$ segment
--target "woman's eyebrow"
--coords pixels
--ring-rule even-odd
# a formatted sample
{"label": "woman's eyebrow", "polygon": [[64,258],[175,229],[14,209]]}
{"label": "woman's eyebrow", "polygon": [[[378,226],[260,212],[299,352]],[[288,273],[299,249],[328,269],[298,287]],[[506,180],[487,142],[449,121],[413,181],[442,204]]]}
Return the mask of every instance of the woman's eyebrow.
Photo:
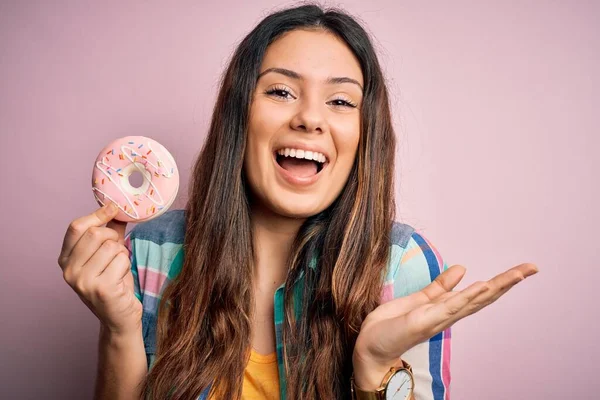
{"label": "woman's eyebrow", "polygon": [[[299,80],[303,80],[305,78],[296,72],[288,69],[282,68],[272,67],[274,68],[269,68],[259,74],[257,80],[266,74],[271,72],[274,73],[278,73],[293,79]],[[326,80],[326,84],[330,84],[351,83],[357,85],[362,92],[363,88],[357,80],[347,77],[331,77]]]}

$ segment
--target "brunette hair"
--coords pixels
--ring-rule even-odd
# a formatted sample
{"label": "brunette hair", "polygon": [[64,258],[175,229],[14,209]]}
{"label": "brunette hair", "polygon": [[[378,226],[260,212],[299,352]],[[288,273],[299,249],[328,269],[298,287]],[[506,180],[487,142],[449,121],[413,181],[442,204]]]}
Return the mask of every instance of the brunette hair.
{"label": "brunette hair", "polygon": [[[342,11],[308,4],[275,12],[264,18],[239,44],[223,76],[206,141],[194,167],[186,213],[183,268],[178,276],[165,289],[159,310],[156,359],[142,386],[142,392],[154,399],[194,399],[210,385],[220,398],[237,399],[241,397],[244,370],[250,354],[253,305],[253,251],[249,189],[244,177],[243,164],[250,107],[262,60],[268,46],[284,34],[296,29],[325,30],[343,40],[359,61],[364,81],[359,145],[356,158],[347,182],[338,198],[324,211],[307,219],[296,236],[288,262],[289,271],[286,279],[284,297],[283,352],[288,399],[336,399],[349,398],[353,348],[363,319],[380,303],[383,278],[389,255],[390,233],[394,216],[393,182],[395,141],[385,80],[369,35],[354,18]],[[295,283],[301,275],[304,279],[302,304],[296,305],[302,311],[298,319],[294,313],[293,294]],[[310,266],[311,259],[316,255],[316,269]]]}

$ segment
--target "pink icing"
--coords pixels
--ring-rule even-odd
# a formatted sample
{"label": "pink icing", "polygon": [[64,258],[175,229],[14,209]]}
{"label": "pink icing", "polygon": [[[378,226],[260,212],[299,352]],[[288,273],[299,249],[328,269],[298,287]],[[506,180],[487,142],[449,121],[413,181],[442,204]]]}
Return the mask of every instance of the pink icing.
{"label": "pink icing", "polygon": [[[129,136],[115,140],[100,152],[94,164],[92,179],[93,191],[97,201],[102,205],[111,200],[119,206],[120,210],[115,219],[126,222],[139,222],[149,220],[162,214],[170,207],[177,194],[179,186],[179,173],[172,155],[158,142],[143,136]],[[127,184],[129,175],[136,171],[141,172],[144,177],[144,182],[141,187],[137,189]]]}

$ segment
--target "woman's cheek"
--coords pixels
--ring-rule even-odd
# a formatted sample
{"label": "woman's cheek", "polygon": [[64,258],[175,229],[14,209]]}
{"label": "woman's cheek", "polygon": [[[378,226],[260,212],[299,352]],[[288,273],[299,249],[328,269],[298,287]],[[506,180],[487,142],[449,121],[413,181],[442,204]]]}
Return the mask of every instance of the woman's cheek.
{"label": "woman's cheek", "polygon": [[332,134],[334,141],[338,147],[338,149],[342,148],[357,149],[360,135],[360,117],[357,112],[356,114],[339,115],[331,121],[330,125],[332,129]]}

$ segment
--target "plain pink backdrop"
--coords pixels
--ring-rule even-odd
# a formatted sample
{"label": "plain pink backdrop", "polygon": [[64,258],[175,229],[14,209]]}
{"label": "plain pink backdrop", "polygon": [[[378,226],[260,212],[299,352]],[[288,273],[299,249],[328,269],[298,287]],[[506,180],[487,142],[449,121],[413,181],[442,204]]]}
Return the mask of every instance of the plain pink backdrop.
{"label": "plain pink backdrop", "polygon": [[[539,264],[540,274],[524,282],[492,306],[454,326],[452,352],[452,399],[598,399],[599,323],[598,167],[600,39],[597,21],[600,11],[598,1],[380,1],[336,3],[363,19],[375,37],[390,86],[399,141],[397,172],[399,218],[421,230],[438,248],[449,264],[460,263],[469,268],[461,288],[526,260]],[[1,257],[0,398],[90,399],[95,377],[98,322],[64,281],[56,260],[68,222],[96,208],[89,182],[95,156],[113,138],[129,135],[150,135],[170,149],[179,164],[184,181],[176,207],[183,207],[191,165],[203,142],[220,74],[236,44],[265,14],[282,3],[266,0],[247,2],[224,0],[208,5],[198,1],[161,2],[155,1],[101,2],[77,1],[1,2],[0,7],[0,169]]]}

